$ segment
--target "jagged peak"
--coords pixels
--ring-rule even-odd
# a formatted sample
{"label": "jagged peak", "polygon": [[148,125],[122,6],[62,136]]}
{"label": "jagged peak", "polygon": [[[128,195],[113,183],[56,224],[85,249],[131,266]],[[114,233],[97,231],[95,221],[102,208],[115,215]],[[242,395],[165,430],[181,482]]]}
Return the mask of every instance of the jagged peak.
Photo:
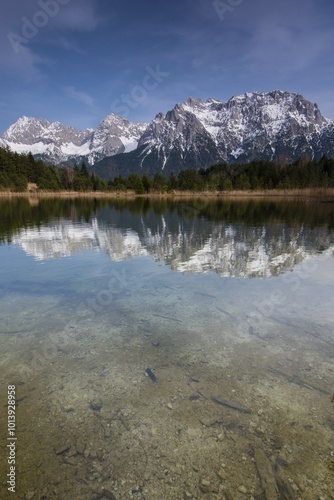
{"label": "jagged peak", "polygon": [[115,126],[121,128],[123,127],[128,128],[144,128],[148,125],[147,123],[133,122],[132,122],[125,118],[119,115],[112,113],[110,114],[109,114],[102,120],[97,129],[101,129],[102,128]]}
{"label": "jagged peak", "polygon": [[129,123],[129,120],[119,115],[113,113],[109,113],[101,122],[101,123],[116,122],[124,122]]}
{"label": "jagged peak", "polygon": [[295,100],[298,100],[312,104],[314,106],[318,107],[317,105],[309,101],[302,95],[296,92],[289,91],[276,89],[272,91],[263,91],[245,92],[245,93],[232,96],[227,102],[237,102],[241,103],[246,102],[250,100],[269,99],[276,101],[286,101],[291,102]]}
{"label": "jagged peak", "polygon": [[217,104],[215,103],[219,104],[223,104],[223,102],[218,99],[214,98],[208,98],[206,101],[206,103],[210,104],[212,103]]}
{"label": "jagged peak", "polygon": [[187,104],[191,106],[197,105],[198,104],[202,104],[203,102],[204,101],[200,98],[189,97],[185,102]]}
{"label": "jagged peak", "polygon": [[136,123],[114,113],[107,114],[96,129],[89,128],[83,131],[49,120],[23,116],[9,128],[2,138],[19,151],[32,150],[34,154],[41,154],[47,160],[52,157],[50,148],[52,144],[58,156],[54,155],[51,161],[57,162],[66,161],[66,155],[88,156],[90,164],[109,156],[131,151],[144,144],[150,144],[150,149],[145,152],[147,156],[156,148],[162,147],[163,153],[159,150],[158,156],[163,157],[164,167],[172,149],[181,150],[179,163],[183,164],[188,155],[190,165],[207,166],[217,161],[250,161],[256,157],[274,160],[284,153],[286,148],[293,159],[306,152],[312,156],[318,155],[324,143],[327,154],[331,155],[334,150],[333,122],[323,117],[317,105],[305,99],[301,94],[284,90],[274,90],[267,92],[261,91],[247,92],[232,97],[226,102],[210,97],[205,100],[191,96],[165,113],[159,112],[150,123]]}
{"label": "jagged peak", "polygon": [[16,122],[11,125],[7,130],[7,131],[12,130],[16,128],[23,127],[27,127],[27,126],[39,124],[44,125],[50,125],[52,122],[44,118],[26,117],[28,116],[22,115],[24,116],[19,117]]}
{"label": "jagged peak", "polygon": [[160,121],[164,119],[165,117],[164,113],[163,112],[159,112],[158,115],[157,113],[154,119],[154,121]]}

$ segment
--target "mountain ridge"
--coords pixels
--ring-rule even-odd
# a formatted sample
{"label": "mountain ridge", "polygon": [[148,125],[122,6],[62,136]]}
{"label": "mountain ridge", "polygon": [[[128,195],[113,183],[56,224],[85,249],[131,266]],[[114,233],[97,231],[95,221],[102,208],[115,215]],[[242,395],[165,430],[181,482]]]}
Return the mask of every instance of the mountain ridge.
{"label": "mountain ridge", "polygon": [[117,175],[128,175],[133,172],[154,174],[159,171],[176,173],[185,168],[207,167],[218,162],[249,162],[253,160],[269,160],[281,163],[292,162],[303,156],[318,160],[324,155],[334,157],[334,122],[322,115],[317,105],[307,101],[301,94],[285,91],[275,90],[271,92],[249,92],[231,97],[226,103],[210,97],[207,101],[191,97],[182,103],[177,104],[165,114],[160,112],[148,123],[134,123],[113,113],[105,117],[97,128],[80,131],[72,127],[42,119],[22,117],[5,132],[0,141],[18,153],[31,151],[34,156],[50,163],[60,164],[86,161],[97,174],[107,178]]}
{"label": "mountain ridge", "polygon": [[105,117],[96,129],[88,128],[84,130],[79,130],[72,126],[67,126],[57,121],[52,122],[47,119],[22,116],[14,124],[10,126],[0,139],[4,146],[8,146],[11,150],[21,153],[31,152],[34,156],[42,159],[48,163],[61,164],[65,162],[87,161],[91,165],[96,161],[111,155],[131,150],[136,147],[140,135],[145,128],[146,124],[135,124],[117,115],[111,114]]}

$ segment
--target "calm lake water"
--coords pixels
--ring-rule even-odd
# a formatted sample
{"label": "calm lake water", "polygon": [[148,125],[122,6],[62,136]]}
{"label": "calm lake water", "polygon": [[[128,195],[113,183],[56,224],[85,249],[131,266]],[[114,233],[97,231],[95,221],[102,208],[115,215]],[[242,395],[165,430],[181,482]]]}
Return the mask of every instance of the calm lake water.
{"label": "calm lake water", "polygon": [[[330,203],[257,201],[193,201],[17,199],[0,199],[0,272],[1,410],[0,414],[1,460],[1,498],[36,499],[227,499],[334,499],[334,384],[334,205]],[[15,451],[15,494],[8,492],[9,456],[7,421],[7,386],[15,385],[16,406]]]}

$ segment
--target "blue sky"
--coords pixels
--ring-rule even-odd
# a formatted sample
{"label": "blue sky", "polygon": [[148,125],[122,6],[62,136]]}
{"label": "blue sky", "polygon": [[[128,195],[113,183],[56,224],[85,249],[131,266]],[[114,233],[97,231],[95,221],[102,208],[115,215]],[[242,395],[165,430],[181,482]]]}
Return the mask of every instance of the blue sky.
{"label": "blue sky", "polygon": [[252,91],[287,90],[300,93],[313,102],[317,103],[325,116],[334,119],[333,87],[334,83],[334,4],[333,0],[166,0],[27,0],[1,1],[0,12],[0,135],[22,115],[45,118],[81,128],[96,127],[104,117],[112,112],[122,115],[133,121],[149,121],[160,111],[164,112],[191,96],[205,99],[212,97],[225,101],[234,95]]}

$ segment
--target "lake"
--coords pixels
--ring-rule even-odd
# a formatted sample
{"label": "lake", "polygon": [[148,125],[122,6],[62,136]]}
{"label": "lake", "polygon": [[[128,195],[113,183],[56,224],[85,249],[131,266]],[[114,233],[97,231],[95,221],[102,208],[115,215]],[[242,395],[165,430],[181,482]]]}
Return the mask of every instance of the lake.
{"label": "lake", "polygon": [[[221,499],[333,499],[334,483],[334,327],[334,204],[321,202],[260,200],[231,201],[202,199],[178,201],[163,199],[73,199],[1,198],[0,203],[0,317],[2,409],[0,413],[2,471],[0,497],[30,499]],[[15,413],[7,408],[8,386],[16,400]],[[8,491],[12,479],[17,497]]]}

